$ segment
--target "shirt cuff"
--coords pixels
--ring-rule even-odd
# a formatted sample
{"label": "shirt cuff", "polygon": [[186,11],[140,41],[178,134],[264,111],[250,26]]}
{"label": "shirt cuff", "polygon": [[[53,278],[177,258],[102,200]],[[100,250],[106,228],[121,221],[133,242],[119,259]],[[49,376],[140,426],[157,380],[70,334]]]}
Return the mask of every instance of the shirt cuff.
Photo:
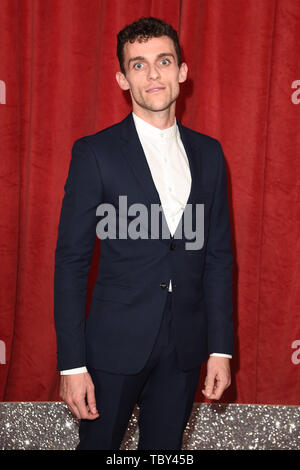
{"label": "shirt cuff", "polygon": [[220,353],[211,353],[210,356],[216,356],[223,357],[232,358],[232,355]]}
{"label": "shirt cuff", "polygon": [[65,370],[60,371],[60,375],[71,375],[75,374],[84,373],[88,372],[86,367],[78,367],[80,368],[76,368]]}

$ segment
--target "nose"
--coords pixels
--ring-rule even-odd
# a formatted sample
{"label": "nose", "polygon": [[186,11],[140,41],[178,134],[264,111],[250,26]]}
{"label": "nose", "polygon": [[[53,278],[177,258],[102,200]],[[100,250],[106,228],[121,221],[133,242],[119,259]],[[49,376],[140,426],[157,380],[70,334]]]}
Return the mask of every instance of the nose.
{"label": "nose", "polygon": [[160,74],[158,69],[157,69],[155,65],[151,65],[149,66],[148,79],[156,80],[160,78]]}

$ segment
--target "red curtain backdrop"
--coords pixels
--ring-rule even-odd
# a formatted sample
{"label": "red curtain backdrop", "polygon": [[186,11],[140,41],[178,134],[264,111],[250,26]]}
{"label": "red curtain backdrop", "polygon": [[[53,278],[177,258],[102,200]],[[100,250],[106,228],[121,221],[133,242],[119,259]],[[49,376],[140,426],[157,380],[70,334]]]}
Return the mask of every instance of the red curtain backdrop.
{"label": "red curtain backdrop", "polygon": [[[0,179],[1,209],[0,238],[1,247],[0,320],[0,399],[7,401],[45,401],[58,399],[59,374],[56,370],[56,348],[53,315],[53,288],[54,258],[60,209],[74,140],[121,120],[130,110],[130,103],[115,81],[115,73],[118,68],[116,53],[116,33],[126,25],[141,16],[157,16],[169,22],[178,30],[189,72],[189,81],[181,85],[182,92],[177,107],[177,117],[185,125],[219,139],[223,147],[227,164],[233,247],[235,257],[234,284],[235,355],[232,361],[233,382],[222,402],[300,405],[300,290],[299,286],[300,268],[300,66],[299,57],[300,35],[300,0],[0,0]],[[100,250],[97,244],[90,275],[89,296],[93,285]],[[205,370],[205,366],[195,401],[203,401],[201,391]]]}

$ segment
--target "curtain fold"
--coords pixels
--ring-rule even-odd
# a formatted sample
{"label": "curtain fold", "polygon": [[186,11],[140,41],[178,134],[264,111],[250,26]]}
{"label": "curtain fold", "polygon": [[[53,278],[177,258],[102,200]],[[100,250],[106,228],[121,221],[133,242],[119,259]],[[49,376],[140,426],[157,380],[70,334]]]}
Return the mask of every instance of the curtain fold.
{"label": "curtain fold", "polygon": [[[235,355],[232,361],[233,384],[223,397],[222,402],[300,405],[300,307],[299,270],[300,248],[299,238],[300,216],[300,134],[299,124],[300,102],[300,67],[298,56],[300,37],[300,2],[293,0],[97,0],[0,0],[0,161],[2,217],[0,227],[1,258],[0,325],[0,399],[7,401],[45,401],[58,399],[59,374],[56,370],[56,347],[53,316],[53,290],[54,256],[62,197],[74,140],[122,120],[131,108],[128,96],[119,89],[115,77],[118,66],[116,54],[116,34],[127,24],[142,16],[157,16],[169,22],[178,30],[184,58],[189,68],[188,81],[182,85],[177,107],[177,117],[185,125],[221,141],[226,158],[234,256],[234,293]],[[93,288],[99,250],[97,246],[91,270],[89,292]],[[203,401],[201,382],[195,401]]]}

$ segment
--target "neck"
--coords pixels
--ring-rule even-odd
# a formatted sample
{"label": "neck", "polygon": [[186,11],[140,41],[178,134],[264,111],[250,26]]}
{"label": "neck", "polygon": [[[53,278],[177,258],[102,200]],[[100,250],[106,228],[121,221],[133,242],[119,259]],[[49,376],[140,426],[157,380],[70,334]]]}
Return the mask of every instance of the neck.
{"label": "neck", "polygon": [[148,123],[162,130],[170,127],[174,125],[175,121],[175,106],[162,111],[158,111],[156,112],[152,111],[142,108],[133,106],[133,112],[139,117]]}

